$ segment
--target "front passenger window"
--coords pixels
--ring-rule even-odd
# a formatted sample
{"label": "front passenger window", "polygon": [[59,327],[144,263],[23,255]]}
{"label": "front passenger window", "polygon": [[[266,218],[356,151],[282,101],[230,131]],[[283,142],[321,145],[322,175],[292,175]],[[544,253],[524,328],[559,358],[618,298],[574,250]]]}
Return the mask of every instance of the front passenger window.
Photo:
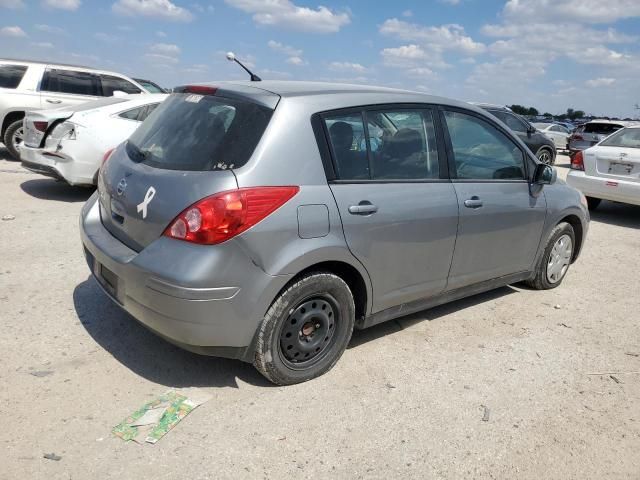
{"label": "front passenger window", "polygon": [[475,116],[458,112],[446,111],[445,116],[446,122],[453,149],[457,178],[461,179],[488,180],[525,180],[524,158],[523,153],[514,142],[503,133],[488,122]]}

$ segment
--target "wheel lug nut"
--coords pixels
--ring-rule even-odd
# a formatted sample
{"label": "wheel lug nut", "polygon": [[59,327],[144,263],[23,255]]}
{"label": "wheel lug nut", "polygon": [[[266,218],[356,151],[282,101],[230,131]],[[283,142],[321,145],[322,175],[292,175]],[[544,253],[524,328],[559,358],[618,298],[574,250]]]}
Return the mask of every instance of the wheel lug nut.
{"label": "wheel lug nut", "polygon": [[317,323],[315,326],[316,329],[320,328],[320,323]]}

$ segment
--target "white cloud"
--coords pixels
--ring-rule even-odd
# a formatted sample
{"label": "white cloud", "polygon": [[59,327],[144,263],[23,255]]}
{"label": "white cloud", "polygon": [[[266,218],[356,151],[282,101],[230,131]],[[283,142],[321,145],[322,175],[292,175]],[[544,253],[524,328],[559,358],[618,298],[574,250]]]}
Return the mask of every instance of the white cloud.
{"label": "white cloud", "polygon": [[189,73],[204,73],[209,71],[209,66],[205,64],[194,64],[192,65],[184,68],[183,71]]}
{"label": "white cloud", "polygon": [[262,25],[275,26],[312,33],[333,33],[338,31],[344,26],[350,23],[350,15],[345,12],[335,12],[323,6],[316,7],[316,9],[298,6],[289,0],[224,0],[227,4],[251,14],[254,21]]}
{"label": "white cloud", "polygon": [[380,52],[385,66],[397,68],[415,68],[424,67],[444,69],[451,67],[443,59],[440,52],[428,51],[416,44],[410,44],[398,47],[386,48]]}
{"label": "white cloud", "polygon": [[589,87],[600,87],[609,86],[613,85],[616,81],[616,79],[612,78],[595,78],[597,79],[592,79],[585,82],[585,84]]}
{"label": "white cloud", "polygon": [[443,3],[451,5],[457,5],[461,3],[461,0],[439,0]]}
{"label": "white cloud", "polygon": [[175,64],[179,63],[178,58],[172,56],[160,54],[152,53],[146,53],[144,56],[147,60],[158,63],[163,64]]}
{"label": "white cloud", "polygon": [[190,22],[194,18],[193,14],[188,10],[182,7],[177,6],[169,0],[119,0],[112,5],[112,9],[115,13],[128,16],[141,16],[152,17],[170,21]]}
{"label": "white cloud", "polygon": [[0,29],[0,36],[15,37],[27,37],[27,34],[18,26],[8,26]]}
{"label": "white cloud", "polygon": [[152,53],[160,54],[169,56],[176,57],[181,53],[181,49],[177,45],[173,44],[159,43],[155,43],[157,44],[153,44],[149,47],[149,51]]}
{"label": "white cloud", "polygon": [[55,46],[50,42],[32,42],[31,45],[38,48],[42,48],[47,49],[52,48]]}
{"label": "white cloud", "polygon": [[156,36],[162,38],[164,38],[168,35],[165,32],[161,31],[156,31]]}
{"label": "white cloud", "polygon": [[298,56],[292,56],[287,59],[286,62],[293,65],[298,66],[303,66],[309,64],[305,60]]}
{"label": "white cloud", "polygon": [[362,73],[367,71],[367,68],[360,64],[359,63],[343,62],[334,61],[329,64],[329,69],[336,71],[348,71],[358,73]]}
{"label": "white cloud", "polygon": [[24,8],[25,6],[24,1],[22,0],[0,0],[0,7],[8,8],[13,9]]}
{"label": "white cloud", "polygon": [[527,21],[534,19],[539,22],[548,21],[558,23],[565,21],[592,23],[608,23],[627,18],[640,17],[640,3],[636,0],[561,0],[508,0],[503,11],[506,18]]}
{"label": "white cloud", "polygon": [[424,26],[403,21],[396,18],[392,18],[385,21],[380,27],[380,33],[397,38],[404,41],[416,42],[429,47],[431,49],[443,51],[448,50],[452,50],[459,51],[468,55],[479,54],[486,51],[486,46],[482,43],[474,41],[472,38],[466,35],[463,27],[457,24],[453,24],[438,26]]}
{"label": "white cloud", "polygon": [[81,0],[43,0],[41,4],[45,7],[60,9],[74,11],[78,9],[82,3]]}
{"label": "white cloud", "polygon": [[271,49],[277,52],[282,53],[289,56],[302,56],[302,50],[277,42],[273,40],[269,40],[268,45]]}
{"label": "white cloud", "polygon": [[120,37],[102,32],[98,32],[94,34],[94,38],[107,43],[113,43],[118,41]]}
{"label": "white cloud", "polygon": [[405,17],[412,17],[413,15],[413,11],[409,9],[402,11],[402,16]]}
{"label": "white cloud", "polygon": [[67,34],[66,30],[63,29],[59,27],[56,27],[44,24],[37,24],[33,27],[37,30],[48,33],[55,34],[63,35]]}

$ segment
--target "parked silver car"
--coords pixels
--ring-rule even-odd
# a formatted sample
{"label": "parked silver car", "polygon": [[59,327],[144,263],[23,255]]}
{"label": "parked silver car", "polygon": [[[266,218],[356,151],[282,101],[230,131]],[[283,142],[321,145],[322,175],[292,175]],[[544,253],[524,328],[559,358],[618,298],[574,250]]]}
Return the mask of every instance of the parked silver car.
{"label": "parked silver car", "polygon": [[599,142],[613,133],[633,123],[631,122],[603,120],[593,120],[578,126],[569,138],[569,150],[571,154],[587,149],[599,143]]}
{"label": "parked silver car", "polygon": [[524,281],[537,290],[557,287],[580,252],[587,233],[589,217],[584,196],[557,178],[553,167],[542,164],[506,126],[482,110],[466,103],[399,90],[320,83],[263,81],[182,87],[158,107],[129,139],[112,153],[99,172],[98,190],[83,207],[79,224],[89,268],[106,293],[125,310],[157,334],[191,351],[251,361],[269,380],[282,385],[308,380],[329,371],[342,355],[354,330],[511,283]]}

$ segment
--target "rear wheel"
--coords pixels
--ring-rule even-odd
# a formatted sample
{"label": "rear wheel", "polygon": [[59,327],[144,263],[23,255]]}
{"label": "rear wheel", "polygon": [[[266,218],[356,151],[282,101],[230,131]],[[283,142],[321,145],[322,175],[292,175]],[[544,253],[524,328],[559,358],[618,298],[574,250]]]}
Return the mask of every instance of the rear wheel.
{"label": "rear wheel", "polygon": [[278,296],[267,312],[260,326],[259,335],[253,365],[271,382],[281,385],[288,385],[303,382],[319,376],[330,370],[340,358],[347,346],[352,334],[355,321],[355,308],[352,294],[346,283],[339,277],[331,273],[318,272],[305,275],[297,280]]}
{"label": "rear wheel", "polygon": [[590,210],[594,210],[600,205],[601,201],[601,199],[593,197],[586,197],[589,211]]}
{"label": "rear wheel", "polygon": [[540,290],[554,288],[560,285],[565,277],[571,263],[575,249],[575,234],[572,226],[568,223],[562,222],[553,229],[547,240],[545,249],[535,269],[535,276],[530,280],[526,282],[530,287]]}
{"label": "rear wheel", "polygon": [[549,149],[545,148],[541,148],[538,152],[536,156],[540,162],[549,165],[553,165],[555,162],[554,154]]}
{"label": "rear wheel", "polygon": [[23,124],[23,120],[21,119],[10,124],[8,128],[6,129],[4,137],[3,142],[10,153],[15,159],[19,160],[20,158],[19,150],[23,142],[24,133]]}

